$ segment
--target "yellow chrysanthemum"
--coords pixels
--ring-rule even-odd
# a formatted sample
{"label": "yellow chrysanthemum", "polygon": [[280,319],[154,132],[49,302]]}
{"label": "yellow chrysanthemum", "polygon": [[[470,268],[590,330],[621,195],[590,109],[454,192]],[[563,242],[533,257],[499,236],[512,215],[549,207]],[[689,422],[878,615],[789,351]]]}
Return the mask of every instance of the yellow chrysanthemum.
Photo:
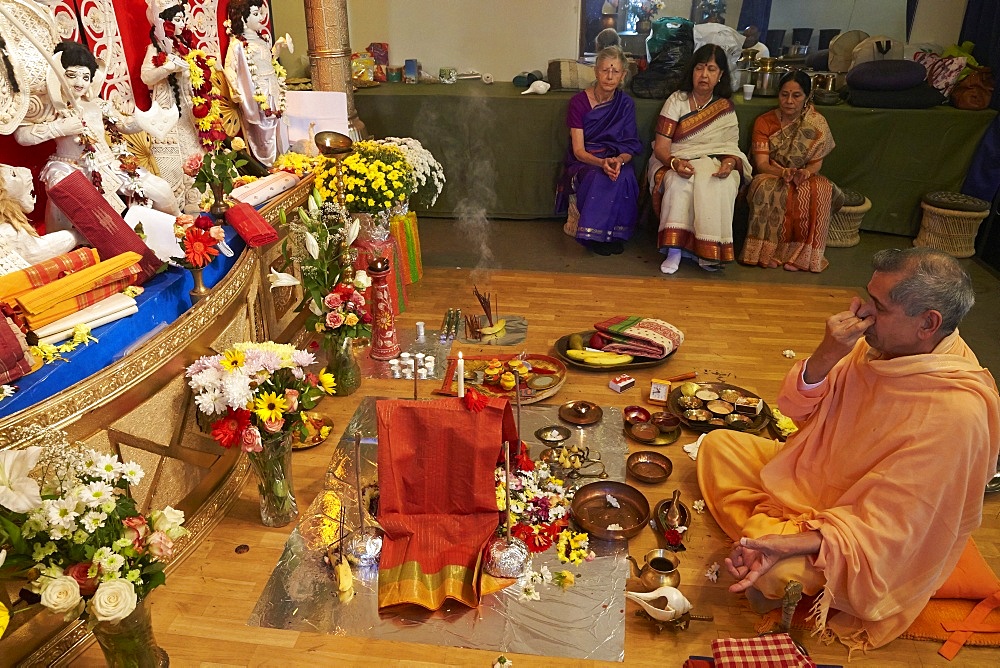
{"label": "yellow chrysanthemum", "polygon": [[333,395],[336,385],[336,381],[332,373],[330,373],[324,368],[318,375],[319,385],[324,392]]}
{"label": "yellow chrysanthemum", "polygon": [[231,372],[243,366],[245,360],[245,356],[243,352],[235,349],[230,349],[225,351],[223,358],[219,362],[225,370]]}
{"label": "yellow chrysanthemum", "polygon": [[282,419],[284,413],[287,408],[287,403],[284,397],[272,392],[267,392],[257,397],[255,401],[255,413],[259,419],[265,422],[272,421],[276,421]]}

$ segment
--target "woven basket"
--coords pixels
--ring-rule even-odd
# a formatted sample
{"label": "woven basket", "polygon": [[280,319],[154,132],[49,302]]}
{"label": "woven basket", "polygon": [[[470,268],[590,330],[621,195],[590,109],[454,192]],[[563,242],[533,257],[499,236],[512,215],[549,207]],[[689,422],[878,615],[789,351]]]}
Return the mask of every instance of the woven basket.
{"label": "woven basket", "polygon": [[989,211],[959,211],[943,209],[921,202],[921,207],[924,211],[918,236],[913,241],[914,246],[934,248],[945,252],[957,258],[966,258],[975,255],[975,239],[981,222],[989,215]]}
{"label": "woven basket", "polygon": [[843,206],[836,214],[831,217],[826,244],[827,247],[851,247],[857,245],[860,241],[859,229],[864,215],[871,209],[872,203],[866,196],[862,205],[856,206]]}

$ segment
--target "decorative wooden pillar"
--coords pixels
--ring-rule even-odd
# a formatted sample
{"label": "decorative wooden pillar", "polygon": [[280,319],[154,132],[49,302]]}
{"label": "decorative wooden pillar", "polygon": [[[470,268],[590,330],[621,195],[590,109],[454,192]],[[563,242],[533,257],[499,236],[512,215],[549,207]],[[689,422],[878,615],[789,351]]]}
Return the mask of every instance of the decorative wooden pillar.
{"label": "decorative wooden pillar", "polygon": [[358,135],[352,139],[363,139],[368,135],[363,122],[359,119],[354,103],[351,81],[351,48],[349,38],[347,0],[304,0],[307,37],[311,72],[311,78],[314,90],[345,92],[347,97],[348,118],[352,129]]}

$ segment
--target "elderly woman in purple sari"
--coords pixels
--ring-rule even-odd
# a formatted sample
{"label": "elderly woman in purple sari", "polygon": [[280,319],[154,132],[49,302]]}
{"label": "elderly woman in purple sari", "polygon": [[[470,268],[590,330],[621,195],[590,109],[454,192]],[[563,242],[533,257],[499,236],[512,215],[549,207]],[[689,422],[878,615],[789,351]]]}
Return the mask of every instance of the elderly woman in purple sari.
{"label": "elderly woman in purple sari", "polygon": [[[599,51],[595,64],[596,82],[570,99],[567,115],[571,143],[566,156],[564,173],[557,189],[557,212],[569,211],[569,219],[564,229],[581,243],[600,255],[620,254],[637,226],[639,188],[632,161],[642,150],[636,126],[634,102],[620,89],[627,67],[627,61],[620,47],[612,46]],[[573,225],[578,211],[578,221]]]}

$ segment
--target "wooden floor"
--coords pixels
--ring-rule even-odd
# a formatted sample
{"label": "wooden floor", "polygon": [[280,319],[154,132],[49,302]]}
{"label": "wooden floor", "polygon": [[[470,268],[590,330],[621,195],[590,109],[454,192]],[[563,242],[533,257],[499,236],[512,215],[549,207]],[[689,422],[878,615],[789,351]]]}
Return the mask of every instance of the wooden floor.
{"label": "wooden floor", "polygon": [[[435,327],[448,307],[461,307],[466,314],[478,311],[471,284],[498,294],[502,312],[524,314],[530,323],[525,350],[546,354],[560,335],[589,328],[597,321],[619,313],[636,313],[669,320],[686,334],[686,342],[661,368],[636,370],[637,386],[620,396],[606,387],[611,374],[571,371],[565,386],[548,404],[586,398],[608,407],[642,403],[651,378],[695,370],[701,380],[721,380],[751,389],[773,403],[781,381],[794,361],[781,355],[788,348],[802,358],[820,341],[826,316],[845,307],[855,292],[839,288],[756,284],[724,284],[711,280],[624,278],[521,272],[474,273],[466,270],[428,269],[423,280],[409,289],[410,307],[398,320],[400,329],[411,329],[419,319]],[[499,653],[249,627],[245,625],[292,528],[270,529],[259,525],[256,485],[248,482],[240,499],[202,545],[151,596],[157,641],[168,651],[173,666],[310,666],[317,665],[490,666]],[[714,615],[714,622],[693,622],[688,630],[657,633],[647,620],[634,616],[631,602],[626,612],[626,666],[678,666],[690,655],[707,655],[714,637],[750,637],[759,618],[751,612],[741,597],[725,591],[732,580],[724,573],[715,585],[703,577],[707,567],[728,554],[728,540],[708,514],[696,515],[681,556],[682,589],[697,613]],[[950,664],[936,654],[938,643],[901,640],[866,655],[854,655],[852,665],[913,667]],[[687,500],[700,498],[692,462],[680,448],[696,435],[685,431],[677,443],[662,450],[673,460],[674,474],[658,487],[639,483],[652,505],[678,486]],[[305,508],[320,490],[335,438],[325,445],[294,453],[295,482],[300,508]],[[410,396],[412,381],[366,379],[360,391],[351,397],[327,399],[320,407],[334,419],[339,434],[363,395]],[[974,534],[986,559],[1000,573],[1000,495],[986,498],[983,526]],[[1000,666],[1000,648],[964,648],[951,666]],[[847,664],[847,651],[840,645],[825,646],[805,635],[801,641],[819,663]],[[597,665],[593,662],[508,654],[517,667]],[[639,556],[656,545],[652,531],[645,531],[630,542],[631,554]],[[100,651],[94,644],[74,666],[102,666]],[[441,381],[421,383],[420,392],[426,397]],[[239,543],[251,546],[245,554],[234,553]]]}

